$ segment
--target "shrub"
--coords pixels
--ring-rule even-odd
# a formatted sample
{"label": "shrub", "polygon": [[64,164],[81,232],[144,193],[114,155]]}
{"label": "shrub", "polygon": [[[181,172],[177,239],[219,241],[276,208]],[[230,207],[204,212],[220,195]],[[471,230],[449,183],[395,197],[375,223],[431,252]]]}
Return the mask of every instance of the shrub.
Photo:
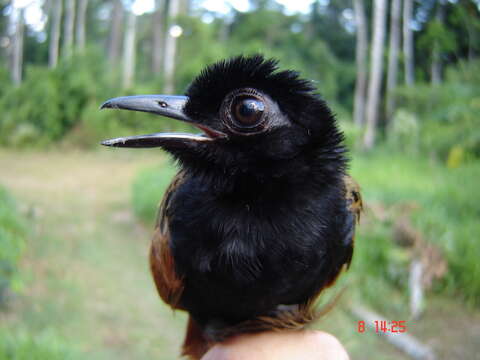
{"label": "shrub", "polygon": [[[100,104],[112,97],[133,94],[145,94],[159,92],[155,82],[123,91],[117,85],[117,81],[106,68],[105,62],[98,51],[91,51],[82,56],[77,56],[62,62],[53,70],[41,67],[28,67],[24,82],[18,87],[8,86],[0,87],[0,106],[2,113],[0,120],[0,145],[21,147],[36,146],[44,147],[54,142],[65,140],[84,147],[97,146],[99,141],[105,138],[124,135],[187,129],[187,125],[178,121],[140,113],[121,111],[99,111]],[[0,80],[4,74],[0,72]]]}
{"label": "shrub", "polygon": [[[465,64],[461,64],[457,67],[449,69],[444,83],[436,86],[428,84],[419,84],[414,87],[402,88],[397,93],[398,110],[394,120],[393,129],[400,130],[404,127],[394,123],[398,121],[406,121],[409,117],[418,119],[418,129],[414,128],[410,130],[410,138],[406,140],[411,143],[414,139],[418,139],[420,150],[432,154],[446,162],[454,148],[458,155],[459,150],[465,154],[461,159],[465,160],[480,156],[480,119],[477,115],[480,110],[480,98],[479,94],[480,82],[477,75],[480,71],[480,61]],[[400,150],[404,151],[405,144],[397,139],[395,131],[391,137],[396,140]]]}
{"label": "shrub", "polygon": [[6,145],[21,146],[44,145],[60,139],[79,121],[81,113],[88,102],[99,97],[100,95],[108,93],[108,89],[105,85],[106,81],[104,68],[96,53],[89,53],[81,57],[75,57],[68,61],[61,62],[55,70],[31,66],[27,68],[25,80],[18,88],[11,87],[5,91],[0,103],[2,110],[2,117],[0,121],[0,143]]}

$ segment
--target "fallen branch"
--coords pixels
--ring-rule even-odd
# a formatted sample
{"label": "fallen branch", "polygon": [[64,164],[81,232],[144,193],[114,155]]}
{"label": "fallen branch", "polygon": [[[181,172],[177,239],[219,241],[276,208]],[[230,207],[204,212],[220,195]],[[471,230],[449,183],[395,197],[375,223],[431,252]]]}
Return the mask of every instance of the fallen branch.
{"label": "fallen branch", "polygon": [[410,265],[409,283],[410,303],[410,311],[412,319],[418,319],[423,311],[424,303],[423,299],[424,295],[424,291],[422,283],[423,269],[423,265],[421,261],[417,259],[413,259]]}

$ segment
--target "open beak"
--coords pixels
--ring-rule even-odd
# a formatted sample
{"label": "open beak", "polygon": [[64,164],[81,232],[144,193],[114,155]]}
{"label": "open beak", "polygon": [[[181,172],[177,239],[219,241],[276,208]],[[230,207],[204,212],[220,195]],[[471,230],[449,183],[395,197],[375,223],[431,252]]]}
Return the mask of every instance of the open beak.
{"label": "open beak", "polygon": [[131,96],[119,97],[111,99],[102,104],[100,109],[106,108],[131,110],[151,113],[175,119],[189,123],[200,129],[203,133],[199,134],[179,133],[157,133],[111,139],[103,141],[102,145],[118,147],[124,147],[147,148],[163,146],[167,144],[171,146],[176,145],[181,146],[187,143],[198,142],[211,142],[220,139],[227,138],[226,134],[198,123],[186,115],[183,109],[189,97],[184,96],[158,95],[141,95],[139,96]]}

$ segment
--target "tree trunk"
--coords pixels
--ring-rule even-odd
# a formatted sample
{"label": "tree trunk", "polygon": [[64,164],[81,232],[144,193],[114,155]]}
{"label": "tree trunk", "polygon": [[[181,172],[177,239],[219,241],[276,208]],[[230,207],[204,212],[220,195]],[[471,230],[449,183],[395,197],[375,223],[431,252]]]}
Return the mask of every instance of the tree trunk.
{"label": "tree trunk", "polygon": [[[319,8],[320,6],[319,0],[314,0],[311,6],[310,15],[310,19],[308,20],[307,27],[305,33],[306,38],[313,41],[316,35],[316,29],[317,25],[320,20]],[[361,5],[363,10],[363,1],[361,0],[360,1],[354,0],[353,2],[355,13],[354,12],[357,31],[356,36],[357,34],[357,47],[358,45],[358,36],[359,26],[360,26],[358,17],[359,13],[358,9],[358,5]],[[364,16],[364,12],[360,15]]]}
{"label": "tree trunk", "polygon": [[386,12],[386,0],[375,0],[374,5],[374,13],[371,54],[367,104],[366,107],[366,129],[364,137],[364,149],[370,149],[374,146],[377,127],[378,111],[380,100],[380,95],[383,66],[383,51],[385,34]]}
{"label": "tree trunk", "polygon": [[404,55],[405,77],[405,81],[406,85],[410,86],[414,84],[414,50],[413,33],[411,27],[412,16],[413,10],[413,0],[404,0],[403,15],[403,49]]}
{"label": "tree trunk", "polygon": [[135,69],[135,53],[136,21],[136,17],[134,13],[130,11],[127,16],[127,23],[126,27],[124,43],[123,66],[123,88],[129,88],[133,85]]}
{"label": "tree trunk", "polygon": [[364,124],[365,111],[366,93],[367,69],[367,52],[368,48],[366,16],[365,15],[363,0],[354,0],[355,17],[356,25],[356,71],[357,75],[355,87],[354,110],[354,123],[360,127]]}
{"label": "tree trunk", "polygon": [[159,74],[163,67],[162,61],[165,48],[165,24],[164,22],[165,0],[155,0],[155,11],[153,15],[153,27],[152,56],[152,70],[155,75]]}
{"label": "tree trunk", "polygon": [[64,26],[63,49],[63,56],[67,58],[71,56],[73,41],[74,20],[75,18],[75,0],[65,0],[65,17]]}
{"label": "tree trunk", "polygon": [[477,41],[476,38],[476,31],[470,19],[468,20],[467,21],[468,41],[468,60],[471,64],[475,59],[475,49],[474,47]]}
{"label": "tree trunk", "polygon": [[422,283],[422,280],[424,272],[424,266],[420,259],[413,259],[410,265],[409,282],[409,296],[410,314],[412,319],[418,320],[423,312],[424,308],[424,291]]}
{"label": "tree trunk", "polygon": [[387,98],[386,109],[387,121],[391,121],[395,110],[395,100],[393,92],[397,86],[398,63],[398,59],[400,48],[400,22],[401,0],[392,0],[391,6],[390,23],[389,50],[388,66],[387,85]]}
{"label": "tree trunk", "polygon": [[[431,84],[434,85],[440,84],[442,79],[442,67],[441,56],[438,41],[434,41],[432,52],[431,76]],[[444,25],[444,0],[437,1],[437,6],[435,19],[439,24]]]}
{"label": "tree trunk", "polygon": [[77,15],[76,32],[76,45],[78,50],[83,51],[85,47],[85,31],[86,13],[88,4],[88,0],[79,0],[78,5]]}
{"label": "tree trunk", "polygon": [[180,0],[179,10],[179,14],[185,15],[189,15],[191,10],[191,1],[189,0]]}
{"label": "tree trunk", "polygon": [[121,0],[113,0],[113,6],[111,16],[110,31],[107,48],[107,56],[110,64],[114,65],[118,63],[120,56],[121,43],[122,33],[122,23],[124,10],[123,5]]}
{"label": "tree trunk", "polygon": [[12,70],[11,72],[12,80],[15,86],[19,86],[22,80],[23,51],[24,27],[24,11],[22,8],[19,12],[15,27],[15,32],[13,38],[12,61]]}
{"label": "tree trunk", "polygon": [[179,12],[179,0],[169,0],[168,19],[168,30],[166,34],[165,52],[164,65],[164,77],[165,81],[164,88],[164,92],[168,94],[174,92],[174,83],[175,61],[176,50],[177,40],[177,36],[172,36],[172,29],[175,25],[175,21],[177,16]]}
{"label": "tree trunk", "polygon": [[222,44],[224,44],[228,43],[231,33],[230,35],[231,29],[231,24],[230,20],[226,18],[227,19],[224,19],[220,25],[220,28],[218,34],[218,42]]}
{"label": "tree trunk", "polygon": [[[460,9],[459,13],[465,27],[467,33],[468,53],[467,58],[470,63],[475,59],[475,51],[474,47],[477,43],[476,36],[477,31],[475,30],[476,24],[475,15],[471,14],[469,10],[470,6],[466,5],[470,2],[465,1],[461,1],[458,5]],[[472,2],[471,7],[476,8]]]}
{"label": "tree trunk", "polygon": [[60,33],[62,12],[62,0],[53,0],[52,9],[52,14],[51,27],[49,49],[49,68],[55,68],[58,62],[59,48]]}

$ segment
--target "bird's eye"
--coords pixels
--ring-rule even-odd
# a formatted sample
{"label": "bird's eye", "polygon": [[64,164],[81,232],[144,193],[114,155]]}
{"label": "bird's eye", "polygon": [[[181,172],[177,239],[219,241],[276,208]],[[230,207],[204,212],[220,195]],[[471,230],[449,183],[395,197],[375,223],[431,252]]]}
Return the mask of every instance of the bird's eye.
{"label": "bird's eye", "polygon": [[257,98],[253,97],[238,97],[232,104],[231,112],[235,120],[241,125],[245,127],[249,127],[254,126],[262,119],[263,114],[265,110],[265,106],[263,102]]}

